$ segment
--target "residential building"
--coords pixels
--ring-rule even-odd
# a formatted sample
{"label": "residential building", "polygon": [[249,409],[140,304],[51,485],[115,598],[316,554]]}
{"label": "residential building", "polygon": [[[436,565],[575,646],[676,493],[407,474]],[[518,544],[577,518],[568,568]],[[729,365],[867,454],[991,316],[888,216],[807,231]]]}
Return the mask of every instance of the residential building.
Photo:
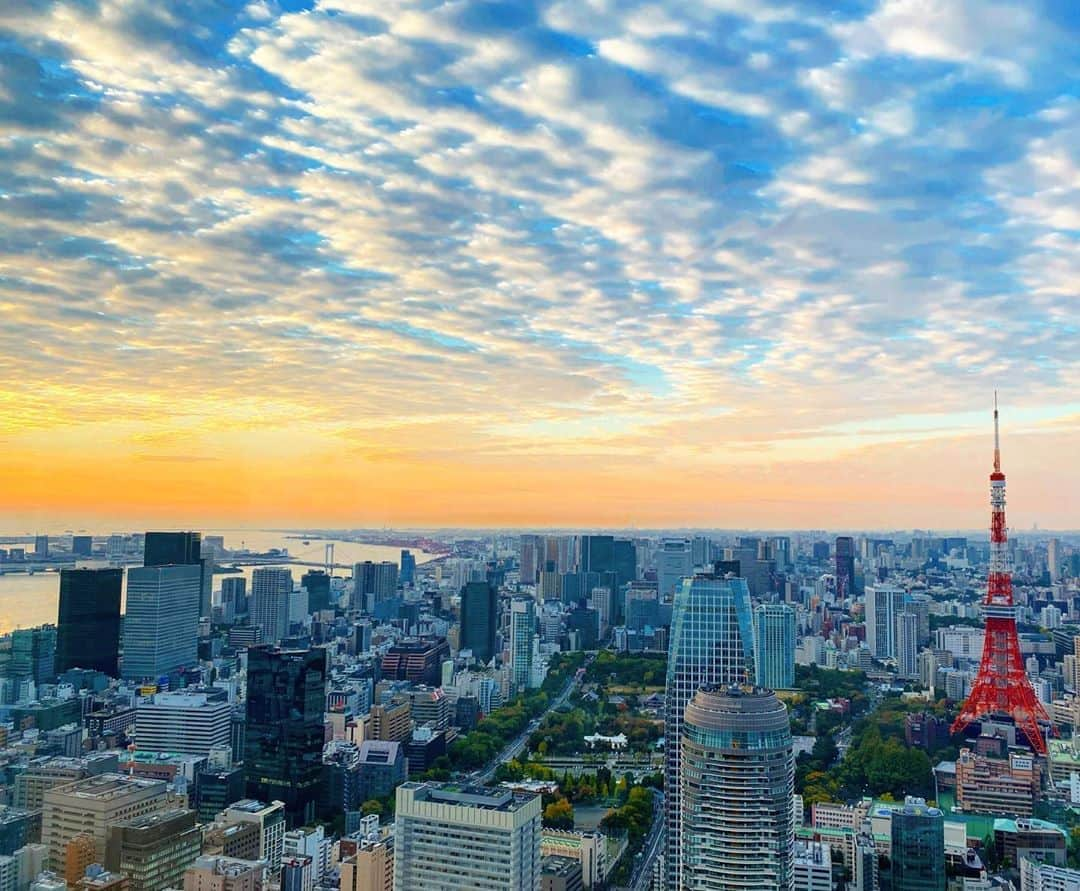
{"label": "residential building", "polygon": [[1022,817],[1032,817],[1035,800],[1040,791],[1040,773],[1033,757],[1027,752],[1011,752],[1006,760],[979,755],[967,748],[962,748],[956,763],[957,804],[967,813],[1010,814]]}
{"label": "residential building", "polygon": [[251,624],[260,628],[262,633],[262,640],[267,643],[276,643],[288,636],[289,626],[289,607],[294,585],[291,570],[277,567],[261,567],[254,570],[252,577],[251,595],[249,602],[249,620]]}
{"label": "residential building", "polygon": [[55,672],[59,674],[74,668],[80,668],[102,672],[111,677],[118,677],[118,661],[121,620],[121,594],[124,570],[117,568],[98,569],[62,569],[60,575],[59,603],[56,642]]}
{"label": "residential building", "polygon": [[334,607],[331,601],[331,576],[322,570],[311,570],[301,577],[301,587],[307,591],[308,600],[307,611],[314,614]]}
{"label": "residential building", "polygon": [[351,603],[352,609],[369,613],[373,612],[378,605],[395,597],[398,584],[398,565],[389,560],[378,563],[365,561],[354,565],[353,572],[353,598]]}
{"label": "residential building", "polygon": [[1020,869],[1021,891],[1080,891],[1080,870],[1072,869],[1046,864],[1036,860],[1024,858],[1019,862]]}
{"label": "residential building", "polygon": [[541,803],[539,795],[519,795],[506,790],[406,782],[396,790],[394,887],[398,889],[438,888],[444,891],[482,891],[539,891],[541,866]]}
{"label": "residential building", "polygon": [[898,616],[903,612],[905,593],[903,589],[893,585],[880,584],[867,587],[865,594],[866,641],[872,656],[877,659],[888,659],[895,658],[897,654],[897,644],[896,633]]}
{"label": "residential building", "polygon": [[793,857],[793,891],[833,891],[831,851],[828,843],[817,841],[801,842],[795,842]]}
{"label": "residential building", "polygon": [[[253,800],[244,800],[229,807],[223,814],[226,823],[254,824],[258,831],[257,859],[265,861],[269,872],[276,875],[280,868],[284,852],[284,838],[286,830],[286,812],[284,802],[274,801],[268,804]],[[243,859],[253,859],[251,856]]]}
{"label": "residential building", "polygon": [[794,674],[796,634],[796,617],[794,608],[787,603],[763,603],[754,608],[754,660],[757,685],[771,690],[788,689],[794,687]]}
{"label": "residential building", "polygon": [[535,602],[530,598],[515,597],[511,602],[510,621],[510,686],[512,695],[523,693],[530,687],[533,674],[533,641],[536,634],[536,623]]}
{"label": "residential building", "polygon": [[356,844],[356,852],[343,858],[339,868],[340,876],[340,891],[394,891],[394,835],[387,833],[364,837]]}
{"label": "residential building", "polygon": [[7,676],[16,680],[30,679],[35,686],[52,683],[56,680],[55,658],[57,643],[57,627],[52,625],[44,625],[39,627],[14,629],[10,636],[11,644],[9,658],[6,669]]}
{"label": "residential building", "polygon": [[918,615],[910,612],[901,612],[896,617],[896,655],[898,676],[902,679],[914,679],[919,677],[919,643],[920,635]]}
{"label": "residential building", "polygon": [[743,684],[754,678],[752,620],[749,591],[745,580],[700,573],[684,580],[676,594],[673,607],[669,653],[666,676],[665,759],[665,784],[667,831],[665,859],[668,887],[681,888],[680,808],[681,804],[680,754],[684,711],[692,697],[701,686]]}
{"label": "residential building", "polygon": [[793,889],[793,826],[794,756],[787,709],[772,692],[755,687],[702,687],[686,706],[680,751],[681,883],[678,887],[706,891],[736,891],[740,889]]}
{"label": "residential building", "polygon": [[253,861],[217,856],[201,856],[184,872],[182,891],[261,891],[265,877],[266,865],[263,861]]}

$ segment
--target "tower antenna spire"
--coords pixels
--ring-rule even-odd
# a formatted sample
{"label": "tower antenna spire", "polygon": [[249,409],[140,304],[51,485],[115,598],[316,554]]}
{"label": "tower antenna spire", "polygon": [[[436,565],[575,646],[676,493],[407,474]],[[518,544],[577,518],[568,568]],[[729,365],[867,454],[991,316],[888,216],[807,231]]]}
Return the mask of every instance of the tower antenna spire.
{"label": "tower antenna spire", "polygon": [[994,394],[994,472],[1000,472],[1001,468],[1000,453],[999,430],[999,417],[997,392],[995,389]]}

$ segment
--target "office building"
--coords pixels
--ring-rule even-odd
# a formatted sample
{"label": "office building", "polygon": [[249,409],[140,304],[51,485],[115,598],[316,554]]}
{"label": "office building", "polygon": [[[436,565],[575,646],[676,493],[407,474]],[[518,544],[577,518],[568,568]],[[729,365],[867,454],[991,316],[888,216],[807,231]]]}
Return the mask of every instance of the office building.
{"label": "office building", "polygon": [[482,664],[490,663],[495,654],[496,634],[498,619],[498,599],[496,587],[487,581],[472,581],[465,584],[461,592],[461,608],[459,649],[472,651],[474,658]]}
{"label": "office building", "polygon": [[155,694],[149,702],[139,703],[136,714],[134,739],[141,750],[208,755],[215,747],[229,747],[231,737],[232,707],[223,691],[183,690]]}
{"label": "office building", "polygon": [[74,535],[72,538],[72,554],[76,557],[90,557],[92,554],[93,544],[93,540],[92,536],[86,535]]}
{"label": "office building", "polygon": [[412,725],[411,702],[407,697],[401,697],[388,703],[379,703],[372,705],[369,714],[369,738],[374,740],[398,742],[404,741],[410,738]]}
{"label": "office building", "polygon": [[842,601],[855,598],[857,591],[855,580],[855,547],[853,538],[846,536],[836,537],[835,546],[835,579],[837,600]]}
{"label": "office building", "polygon": [[183,878],[183,891],[261,891],[265,877],[266,865],[260,861],[251,861],[219,856],[199,856],[185,872]]}
{"label": "office building", "polygon": [[690,539],[664,539],[656,555],[656,569],[659,598],[664,600],[671,596],[681,585],[683,579],[693,574],[693,562],[692,545]]}
{"label": "office building", "polygon": [[48,557],[50,552],[49,545],[49,535],[37,535],[35,537],[33,554],[35,558],[39,558],[43,559]]}
{"label": "office building", "polygon": [[9,856],[32,840],[40,836],[41,824],[41,813],[12,807],[0,804],[0,855]]}
{"label": "office building", "polygon": [[249,611],[247,592],[247,578],[241,575],[223,577],[221,585],[221,596],[223,609],[227,603],[232,605],[232,612],[234,616],[246,615]]}
{"label": "office building", "polygon": [[414,585],[416,577],[416,559],[409,549],[402,549],[400,555],[400,561],[399,580],[402,585]]}
{"label": "office building", "polygon": [[393,891],[394,859],[394,838],[392,834],[383,834],[375,833],[358,840],[354,853],[343,857],[340,867],[340,891]]}
{"label": "office building", "polygon": [[936,808],[928,807],[922,799],[908,797],[903,805],[892,808],[890,822],[892,891],[944,891],[946,886],[943,812]]}
{"label": "office building", "polygon": [[681,888],[680,809],[681,784],[679,772],[683,714],[688,703],[700,687],[748,683],[754,676],[752,618],[749,590],[744,579],[718,577],[712,574],[703,574],[685,579],[675,595],[666,679],[665,756],[665,773],[667,840],[665,859],[668,887]]}
{"label": "office building", "polygon": [[533,642],[536,632],[536,623],[535,602],[530,598],[515,597],[511,602],[510,623],[510,686],[512,695],[522,694],[529,689],[533,675]]}
{"label": "office building", "polygon": [[444,660],[450,658],[450,648],[445,638],[433,638],[407,639],[390,646],[382,658],[381,667],[384,680],[403,680],[415,684],[424,684],[437,687],[441,682],[441,667]]}
{"label": "office building", "polygon": [[519,576],[521,584],[532,585],[536,584],[540,567],[543,560],[542,551],[542,537],[534,534],[524,534],[520,536],[519,551]]}
{"label": "office building", "polygon": [[258,859],[264,861],[272,874],[276,874],[280,868],[284,852],[284,837],[287,829],[285,804],[280,801],[274,801],[268,804],[253,800],[243,800],[229,807],[224,813],[225,822],[235,824],[250,824],[257,829],[257,850],[252,852],[252,856],[243,859]]}
{"label": "office building", "polygon": [[438,888],[444,891],[482,891],[539,891],[541,867],[541,801],[539,795],[517,795],[507,790],[407,782],[398,788],[396,799],[395,832],[394,887],[398,889]]}
{"label": "office building", "polygon": [[584,888],[580,863],[576,859],[561,857],[543,857],[541,867],[541,891],[580,891]]}
{"label": "office building", "polygon": [[144,566],[151,567],[174,565],[191,565],[198,566],[200,570],[200,583],[197,610],[198,617],[209,617],[211,612],[212,565],[202,558],[200,532],[146,532],[144,539]]}
{"label": "office building", "polygon": [[279,884],[281,891],[313,891],[314,885],[313,865],[310,857],[286,856],[282,860]]}
{"label": "office building", "polygon": [[104,862],[108,827],[129,819],[170,809],[171,805],[164,782],[114,774],[101,774],[48,789],[43,797],[42,842],[47,846],[50,868],[63,870],[67,844],[76,834],[85,833],[94,838],[96,862]]}
{"label": "office building", "polygon": [[291,570],[285,568],[261,567],[254,570],[252,577],[251,594],[249,604],[249,620],[251,624],[260,628],[262,633],[262,640],[267,643],[276,643],[288,636],[289,626],[289,607],[294,585]]}
{"label": "office building", "polygon": [[1027,752],[1011,752],[1005,760],[978,754],[967,747],[961,748],[956,763],[956,802],[966,813],[1009,814],[1021,817],[1032,817],[1035,802],[1040,793],[1041,772],[1035,759]]}
{"label": "office building", "polygon": [[793,854],[793,891],[833,891],[831,850],[828,843],[819,841],[796,842]]}
{"label": "office building", "polygon": [[865,595],[866,642],[872,656],[877,659],[891,659],[897,656],[897,640],[896,633],[898,617],[904,610],[905,592],[900,588],[886,583],[867,587]]}
{"label": "office building", "polygon": [[599,886],[603,883],[608,872],[606,836],[597,831],[580,831],[543,828],[541,835],[541,853],[543,858],[554,857],[574,860],[580,865],[583,888],[591,888]]}
{"label": "office building", "polygon": [[1021,891],[1080,891],[1080,870],[1073,869],[1047,864],[1036,859],[1022,858],[1019,863],[1021,883],[1020,887]]}
{"label": "office building", "polygon": [[167,565],[129,569],[128,576],[125,618],[123,628],[124,654],[122,672],[124,678],[135,680],[154,680],[172,675],[196,664],[198,648],[199,594],[201,582],[201,567],[194,565]]}
{"label": "office building", "polygon": [[622,539],[616,539],[613,544],[614,560],[614,570],[617,580],[617,586],[621,588],[637,579],[637,548],[633,541]]}
{"label": "office building", "polygon": [[65,847],[63,874],[68,887],[72,889],[86,873],[88,867],[95,863],[97,859],[97,851],[93,836],[87,833],[79,833],[70,839]]}
{"label": "office building", "polygon": [[75,668],[99,671],[111,677],[118,677],[118,661],[121,621],[121,595],[124,570],[117,568],[100,569],[62,569],[60,576],[59,605],[57,622],[55,672],[59,674]]}
{"label": "office building", "polygon": [[92,864],[81,878],[73,884],[67,886],[74,891],[130,891],[132,881],[125,875],[108,871],[98,864]]}
{"label": "office building", "polygon": [[195,862],[201,853],[202,833],[196,824],[195,811],[175,809],[156,813],[142,815],[110,826],[107,833],[105,867],[113,872],[125,874],[130,880],[130,891],[163,891],[180,887],[186,870]]}
{"label": "office building", "polygon": [[236,802],[243,800],[245,792],[245,782],[242,766],[225,768],[207,768],[198,774],[197,791],[195,803],[199,823],[210,823],[220,813]]}
{"label": "office building", "polygon": [[794,608],[787,604],[759,604],[754,610],[754,660],[757,686],[773,690],[788,689],[794,687],[794,674],[796,634],[796,617]]}
{"label": "office building", "polygon": [[787,709],[771,691],[743,687],[708,687],[700,689],[686,706],[681,741],[680,800],[681,822],[681,870],[679,887],[705,891],[737,891],[741,889],[793,889],[793,825],[794,757]]}
{"label": "office building", "polygon": [[244,766],[247,796],[265,801],[279,800],[284,803],[286,820],[290,828],[314,821],[322,770],[323,727],[326,679],[326,651],[321,649],[285,650],[263,646],[248,650],[246,721],[244,731]]}
{"label": "office building", "polygon": [[306,590],[308,599],[306,612],[315,613],[335,607],[331,600],[331,576],[322,570],[312,570],[301,576],[301,587]]}
{"label": "office building", "polygon": [[351,604],[352,609],[369,613],[373,612],[378,605],[395,597],[398,583],[398,566],[390,560],[377,563],[369,561],[354,564],[353,573],[353,598]]}
{"label": "office building", "polygon": [[37,686],[53,683],[56,679],[55,660],[57,641],[57,628],[51,624],[37,627],[16,629],[11,632],[11,649],[6,671],[8,677],[17,680],[30,680]]}
{"label": "office building", "polygon": [[852,880],[849,886],[849,891],[879,891],[879,856],[875,840],[869,829],[871,824],[867,825],[856,832],[853,841],[853,853],[851,866]]}

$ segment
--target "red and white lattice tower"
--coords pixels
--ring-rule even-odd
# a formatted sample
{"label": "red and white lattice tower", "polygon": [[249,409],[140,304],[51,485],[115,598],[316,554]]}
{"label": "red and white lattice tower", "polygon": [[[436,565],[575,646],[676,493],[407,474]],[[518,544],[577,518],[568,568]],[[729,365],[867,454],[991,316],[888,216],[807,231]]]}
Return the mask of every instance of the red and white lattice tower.
{"label": "red and white lattice tower", "polygon": [[990,477],[992,509],[988,584],[983,606],[985,621],[985,636],[980,667],[971,692],[952,728],[953,733],[961,732],[973,722],[992,715],[1010,716],[1016,727],[1024,733],[1033,749],[1043,755],[1048,747],[1038,722],[1050,723],[1050,718],[1038,698],[1026,673],[1017,634],[1011,575],[1008,558],[1005,508],[1007,479],[1001,470],[997,402],[995,394],[994,423],[994,468]]}

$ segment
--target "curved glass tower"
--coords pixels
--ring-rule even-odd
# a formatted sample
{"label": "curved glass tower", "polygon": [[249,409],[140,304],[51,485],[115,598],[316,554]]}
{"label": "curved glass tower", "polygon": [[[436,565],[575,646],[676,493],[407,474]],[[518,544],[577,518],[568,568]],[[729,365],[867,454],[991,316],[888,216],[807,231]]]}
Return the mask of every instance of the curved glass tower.
{"label": "curved glass tower", "polygon": [[680,889],[699,891],[736,891],[767,888],[788,891],[793,888],[793,824],[794,760],[788,713],[773,692],[757,688],[702,688],[686,707],[681,748],[682,870]]}
{"label": "curved glass tower", "polygon": [[675,594],[666,682],[665,758],[666,827],[665,888],[682,889],[680,846],[680,798],[679,761],[684,709],[700,687],[714,685],[725,686],[751,683],[754,677],[752,619],[749,589],[744,579],[708,574],[699,574],[683,580]]}

